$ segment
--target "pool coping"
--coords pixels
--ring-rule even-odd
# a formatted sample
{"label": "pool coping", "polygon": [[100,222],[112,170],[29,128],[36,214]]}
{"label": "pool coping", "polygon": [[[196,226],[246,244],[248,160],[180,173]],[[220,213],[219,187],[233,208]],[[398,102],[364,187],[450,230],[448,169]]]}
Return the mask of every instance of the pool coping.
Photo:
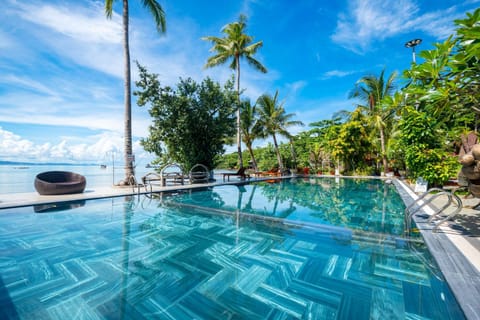
{"label": "pool coping", "polygon": [[[445,228],[440,228],[439,232],[432,232],[433,225],[426,221],[425,215],[430,216],[434,211],[428,204],[412,217],[416,224],[430,252],[435,260],[466,317],[468,320],[480,320],[480,303],[478,300],[480,296],[480,272],[477,267],[473,265],[466,255],[459,248],[460,243],[454,243],[455,241],[448,233],[444,232]],[[406,183],[398,179],[394,179],[393,181],[400,195],[407,206],[419,198]],[[478,251],[470,253],[478,254]]]}
{"label": "pool coping", "polygon": [[[443,274],[458,303],[468,320],[480,320],[480,303],[478,299],[480,295],[480,263],[474,264],[468,259],[474,255],[480,256],[480,251],[474,248],[461,236],[454,237],[446,232],[441,232],[446,229],[442,227],[440,232],[432,233],[432,225],[427,223],[420,215],[414,215],[413,218],[422,235],[429,250]],[[144,188],[134,187],[113,187],[108,187],[92,189],[87,188],[84,193],[78,194],[50,196],[43,196],[36,193],[4,194],[8,199],[0,198],[0,210],[3,209],[60,202],[68,202],[82,200],[91,200],[111,197],[132,196],[148,194],[152,193]],[[268,180],[277,180],[291,178],[296,176],[286,176],[282,177],[254,178],[247,180],[224,181],[220,180],[215,182],[183,185],[175,185],[163,187],[153,187],[152,192],[156,193],[165,192],[171,192],[224,185],[235,185]],[[392,181],[404,202],[407,206],[418,198],[410,186],[403,181],[396,178],[353,176],[306,176],[300,175],[296,177],[306,178],[313,177],[340,178],[385,179]],[[428,215],[434,212],[430,206],[425,206],[419,213]]]}

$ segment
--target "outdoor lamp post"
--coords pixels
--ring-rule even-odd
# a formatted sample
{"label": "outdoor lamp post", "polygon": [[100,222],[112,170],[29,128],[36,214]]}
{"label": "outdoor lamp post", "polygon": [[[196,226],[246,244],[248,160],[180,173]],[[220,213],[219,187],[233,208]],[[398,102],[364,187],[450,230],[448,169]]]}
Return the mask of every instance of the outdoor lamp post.
{"label": "outdoor lamp post", "polygon": [[410,48],[411,46],[412,50],[412,55],[413,63],[416,63],[415,51],[415,47],[421,43],[423,41],[420,39],[413,39],[415,40],[411,40],[405,43],[405,47]]}

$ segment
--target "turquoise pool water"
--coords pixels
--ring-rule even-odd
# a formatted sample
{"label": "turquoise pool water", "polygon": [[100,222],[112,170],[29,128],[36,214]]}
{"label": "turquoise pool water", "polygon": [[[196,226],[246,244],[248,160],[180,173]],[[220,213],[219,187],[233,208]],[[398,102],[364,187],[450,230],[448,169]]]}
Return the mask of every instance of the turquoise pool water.
{"label": "turquoise pool water", "polygon": [[239,186],[219,186],[204,190],[165,195],[159,198],[127,197],[95,200],[66,205],[28,207],[0,210],[0,319],[24,319],[314,319],[460,319],[464,317],[446,283],[425,247],[418,239],[412,242],[402,238],[404,205],[393,187],[378,180],[330,179],[285,180],[280,183],[262,183]]}

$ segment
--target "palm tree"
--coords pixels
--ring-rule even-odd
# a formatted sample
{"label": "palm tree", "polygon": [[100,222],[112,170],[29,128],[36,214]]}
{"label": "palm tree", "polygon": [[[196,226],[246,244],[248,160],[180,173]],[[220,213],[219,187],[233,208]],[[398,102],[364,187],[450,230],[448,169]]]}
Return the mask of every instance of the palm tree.
{"label": "palm tree", "polygon": [[272,136],[280,170],[283,171],[284,167],[278,146],[277,138],[276,135],[279,134],[289,139],[293,138],[286,128],[296,125],[303,125],[302,121],[297,121],[291,120],[294,114],[287,114],[284,108],[284,102],[278,102],[278,89],[273,97],[271,95],[265,94],[258,98],[257,102],[259,118],[259,124],[265,129],[265,133]]}
{"label": "palm tree", "polygon": [[[262,73],[266,73],[267,69],[257,60],[253,56],[263,45],[262,41],[257,42],[252,44],[254,38],[244,33],[246,28],[246,17],[240,14],[239,21],[228,24],[221,30],[226,36],[222,38],[211,36],[203,37],[202,40],[211,41],[214,46],[209,50],[216,53],[213,56],[209,57],[205,66],[207,68],[217,66],[225,63],[229,60],[231,60],[229,67],[236,71],[236,78],[238,101],[240,106],[240,59],[245,58],[248,64]],[[243,167],[243,162],[241,148],[240,107],[237,110],[237,145],[239,161],[239,168]]]}
{"label": "palm tree", "polygon": [[374,75],[368,75],[361,78],[356,84],[354,88],[349,94],[349,98],[358,98],[364,104],[360,104],[357,106],[365,112],[373,126],[378,130],[380,141],[381,153],[383,165],[383,175],[385,175],[388,165],[386,150],[386,143],[388,139],[385,129],[388,127],[387,120],[391,119],[392,113],[387,107],[390,103],[384,103],[386,98],[392,95],[395,89],[394,82],[396,76],[396,72],[393,72],[385,82],[384,76],[385,69],[383,69],[378,78]]}
{"label": "palm tree", "polygon": [[[123,0],[123,36],[124,58],[124,97],[125,101],[124,138],[124,148],[125,176],[124,183],[130,184],[134,182],[130,178],[134,176],[133,162],[132,141],[132,128],[131,124],[132,120],[131,113],[131,73],[130,60],[129,37],[129,17],[128,0]],[[154,18],[158,32],[164,33],[166,29],[166,23],[164,11],[160,5],[156,0],[142,0],[143,5],[150,11]],[[105,13],[108,19],[112,18],[114,0],[105,0]]]}
{"label": "palm tree", "polygon": [[255,171],[258,171],[258,169],[252,146],[253,142],[256,138],[265,138],[264,130],[260,126],[257,116],[256,106],[252,106],[250,100],[246,100],[241,102],[241,125],[242,139],[246,146],[250,154],[252,161],[253,166]]}

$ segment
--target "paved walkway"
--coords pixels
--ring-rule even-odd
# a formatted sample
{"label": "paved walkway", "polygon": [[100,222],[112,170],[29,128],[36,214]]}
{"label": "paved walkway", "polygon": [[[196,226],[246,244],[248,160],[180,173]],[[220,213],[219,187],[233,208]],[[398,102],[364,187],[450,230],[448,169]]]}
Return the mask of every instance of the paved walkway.
{"label": "paved walkway", "polygon": [[[468,259],[476,269],[480,272],[480,209],[473,208],[480,203],[480,199],[471,197],[472,196],[459,195],[463,205],[461,212],[454,217],[453,221],[449,221],[441,225],[437,233],[446,235],[455,245]],[[442,208],[447,203],[448,197],[444,196],[440,196],[434,199],[430,206],[429,215],[438,208]],[[457,207],[453,205],[444,210],[446,214],[453,212]]]}
{"label": "paved walkway", "polygon": [[[114,186],[110,187],[105,187],[87,188],[83,193],[64,195],[40,195],[36,192],[28,193],[4,194],[0,195],[0,209],[13,207],[35,205],[56,202],[64,202],[69,201],[94,199],[119,196],[123,196],[135,194],[143,194],[150,193],[150,187],[146,188],[142,186],[136,187],[129,186],[121,187]],[[153,192],[167,191],[171,191],[184,189],[199,188],[221,184],[233,184],[236,182],[218,183],[206,183],[179,185],[174,185],[163,187],[155,186],[151,187]]]}

